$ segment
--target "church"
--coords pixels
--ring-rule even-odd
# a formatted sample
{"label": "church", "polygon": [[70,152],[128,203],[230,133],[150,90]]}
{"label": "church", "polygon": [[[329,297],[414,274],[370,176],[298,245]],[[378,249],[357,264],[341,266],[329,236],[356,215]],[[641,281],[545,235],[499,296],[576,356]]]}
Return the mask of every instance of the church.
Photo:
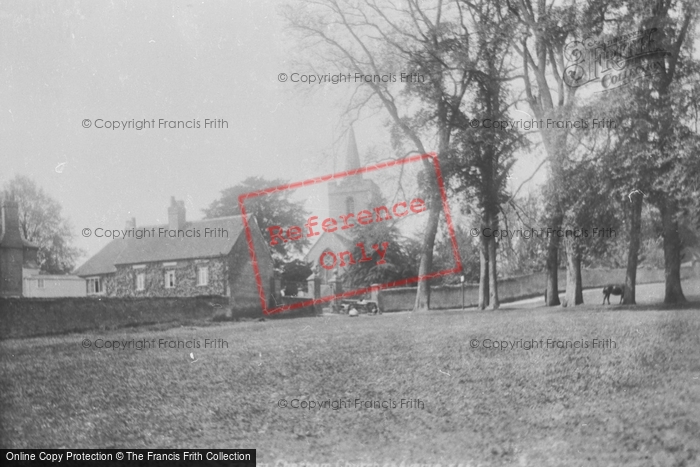
{"label": "church", "polygon": [[[379,198],[381,192],[376,183],[369,179],[365,178],[363,173],[352,175],[328,182],[328,197],[329,217],[336,218],[351,213],[372,209],[372,201]],[[343,271],[339,266],[329,269],[318,267],[320,258],[327,252],[350,250],[355,246],[350,236],[338,230],[332,232],[323,232],[315,243],[305,255],[304,260],[311,263],[313,269],[321,284],[320,297],[334,294],[333,282],[342,280]],[[361,168],[361,164],[354,131],[351,126],[349,132],[347,150],[344,163],[343,172]]]}

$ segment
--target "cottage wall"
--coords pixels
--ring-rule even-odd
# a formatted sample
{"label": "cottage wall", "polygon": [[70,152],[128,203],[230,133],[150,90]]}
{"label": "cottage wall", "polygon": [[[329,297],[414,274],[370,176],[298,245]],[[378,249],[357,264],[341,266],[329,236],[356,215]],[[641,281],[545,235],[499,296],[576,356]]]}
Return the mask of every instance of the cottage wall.
{"label": "cottage wall", "polygon": [[23,252],[22,248],[8,248],[4,247],[0,249],[0,296],[18,297],[22,295],[22,280]]}
{"label": "cottage wall", "polygon": [[[23,282],[24,289],[23,294],[24,297],[82,297],[86,296],[86,284],[85,280],[77,276],[65,275],[33,275],[29,276],[25,275]],[[43,287],[39,287],[39,281],[43,281]]]}
{"label": "cottage wall", "polygon": [[[229,268],[231,276],[231,303],[233,307],[242,310],[262,310],[260,298],[246,235],[242,234],[236,243],[229,257]],[[258,267],[266,298],[269,304],[274,292],[272,289],[271,284],[274,273],[273,265],[266,242],[256,225],[251,225],[251,229]]]}
{"label": "cottage wall", "polygon": [[[226,260],[222,258],[211,258],[206,260],[182,260],[176,261],[174,266],[164,266],[165,262],[147,263],[144,268],[136,269],[131,265],[116,265],[117,271],[113,276],[106,276],[104,282],[106,294],[110,296],[123,297],[178,297],[208,295],[226,295]],[[208,267],[208,285],[204,286],[197,285],[197,269],[200,265]],[[175,270],[175,288],[165,288],[165,274],[167,270]],[[145,274],[145,286],[143,291],[137,290],[137,276],[140,272]]]}

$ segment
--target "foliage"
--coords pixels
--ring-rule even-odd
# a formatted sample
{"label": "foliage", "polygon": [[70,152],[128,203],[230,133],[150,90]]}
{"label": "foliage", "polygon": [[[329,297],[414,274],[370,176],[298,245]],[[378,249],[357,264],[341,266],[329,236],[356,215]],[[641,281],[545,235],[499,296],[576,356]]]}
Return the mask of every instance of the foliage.
{"label": "foliage", "polygon": [[19,206],[19,218],[21,233],[25,239],[39,246],[38,259],[40,269],[44,272],[52,274],[68,274],[74,269],[76,261],[84,252],[73,245],[74,237],[69,220],[63,217],[61,213],[62,208],[58,201],[52,198],[29,177],[21,175],[17,175],[4,186],[3,197],[16,200]]}
{"label": "foliage", "polygon": [[[465,276],[465,282],[478,282],[480,273],[479,254],[478,247],[474,242],[474,237],[471,236],[467,228],[458,224],[455,228],[455,236],[463,270],[462,273],[442,277],[433,281],[445,284],[457,284],[461,282],[460,278],[461,274]],[[451,269],[455,267],[455,257],[451,240],[446,231],[442,232],[440,238],[436,241],[434,263],[434,271]]]}
{"label": "foliage", "polygon": [[295,296],[299,290],[306,290],[307,286],[305,282],[307,278],[311,275],[313,271],[309,263],[298,259],[294,259],[290,261],[282,262],[281,263],[278,268],[281,269],[281,286],[285,293],[285,296]]}
{"label": "foliage", "polygon": [[526,196],[519,197],[511,200],[501,208],[502,222],[501,229],[507,233],[498,239],[499,257],[499,270],[504,271],[504,275],[522,275],[542,271],[545,267],[545,260],[547,244],[547,239],[541,232],[542,227],[549,224],[543,219],[547,212],[544,208],[546,204],[546,185],[539,190]]}
{"label": "foliage", "polygon": [[[284,228],[294,225],[302,226],[306,220],[308,213],[303,206],[303,201],[291,201],[292,190],[282,190],[250,198],[245,201],[246,215],[253,216],[265,236],[268,232],[267,228],[273,226],[280,226]],[[221,196],[204,209],[205,219],[236,215],[240,215],[239,196],[273,187],[284,185],[287,181],[280,179],[267,180],[263,177],[251,176],[239,184],[221,191]],[[299,240],[287,243],[279,243],[271,247],[273,258],[279,260],[288,260],[293,250],[300,252],[309,245],[309,240],[304,237]]]}
{"label": "foliage", "polygon": [[[474,55],[471,45],[470,25],[464,10],[464,5],[457,1],[439,2],[435,6],[412,0],[379,6],[374,0],[345,1],[339,0],[306,1],[285,9],[285,18],[301,37],[300,48],[313,51],[322,60],[324,68],[330,62],[342,73],[370,77],[357,85],[346,113],[358,116],[365,109],[372,106],[383,108],[390,120],[393,147],[397,154],[425,153],[435,150],[442,160],[451,148],[451,139],[464,112],[463,104],[472,76],[469,72]],[[421,274],[427,274],[432,270],[434,243],[439,223],[439,211],[431,209],[424,233],[419,270]],[[418,284],[415,310],[429,309],[429,290],[427,281]],[[438,192],[434,182],[422,185],[428,205],[438,202]],[[396,80],[403,74],[420,79]],[[425,171],[431,171],[430,162],[423,160]]]}
{"label": "foliage", "polygon": [[[373,284],[382,284],[418,276],[418,268],[420,260],[421,242],[402,236],[396,224],[396,220],[386,220],[379,222],[373,222],[361,228],[352,229],[351,239],[354,246],[351,251],[355,264],[348,268],[344,278],[344,285],[346,290],[367,287]],[[383,206],[387,204],[382,195],[375,193],[370,202],[370,206]],[[386,249],[382,264],[378,264],[381,258],[377,250],[372,247],[376,245],[380,249]],[[366,256],[371,256],[371,260],[359,261],[363,257],[362,252],[358,244],[363,243]]]}

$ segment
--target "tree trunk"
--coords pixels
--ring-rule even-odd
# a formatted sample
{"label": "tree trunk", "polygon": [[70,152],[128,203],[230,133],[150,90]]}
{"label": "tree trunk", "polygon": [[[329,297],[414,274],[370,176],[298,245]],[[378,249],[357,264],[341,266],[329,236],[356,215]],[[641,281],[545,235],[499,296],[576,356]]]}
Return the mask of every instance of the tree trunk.
{"label": "tree trunk", "polygon": [[[489,307],[494,310],[498,309],[500,305],[498,297],[497,282],[497,243],[493,235],[488,238],[488,272],[490,289],[489,300]],[[491,213],[489,217],[489,223],[493,233],[497,228],[497,216]]]}
{"label": "tree trunk", "polygon": [[[555,230],[560,229],[564,220],[564,212],[559,194],[566,189],[566,181],[562,164],[567,140],[567,131],[555,130],[544,130],[542,134],[542,140],[550,160],[551,173],[549,182],[551,191],[547,204],[547,208],[552,217],[551,227]],[[561,304],[558,293],[558,284],[559,252],[560,238],[556,232],[552,232],[548,239],[546,267],[547,271],[546,306],[556,306]]]}
{"label": "tree trunk", "polygon": [[681,285],[680,269],[681,265],[681,250],[682,246],[678,230],[678,223],[674,216],[676,213],[676,206],[671,200],[663,200],[662,205],[663,241],[665,274],[665,294],[664,303],[670,304],[686,302]]}
{"label": "tree trunk", "polygon": [[483,228],[482,230],[482,235],[480,238],[480,273],[479,296],[479,308],[482,310],[489,306],[489,273],[488,238],[483,235]]}
{"label": "tree trunk", "polygon": [[575,306],[583,303],[582,288],[581,265],[581,255],[577,247],[575,238],[570,237],[565,239],[565,243],[567,254],[567,272],[566,297],[563,306]]}
{"label": "tree trunk", "polygon": [[[547,296],[546,305],[549,306],[561,305],[558,294],[558,252],[560,240],[555,231],[549,238],[548,244],[547,259],[546,265],[547,269],[547,285],[546,292]],[[558,229],[561,224],[561,217],[558,217],[554,224],[554,229]]]}
{"label": "tree trunk", "polygon": [[640,245],[641,227],[642,207],[643,195],[640,191],[635,191],[628,196],[631,202],[630,213],[630,237],[628,249],[627,269],[623,299],[623,304],[636,304],[636,274],[638,263],[638,254]]}
{"label": "tree trunk", "polygon": [[[442,204],[439,193],[433,192],[431,195],[429,205],[429,215],[428,220],[424,234],[423,245],[419,270],[419,276],[424,277],[432,272],[433,254],[433,248],[437,232]],[[430,289],[429,280],[420,280],[418,284],[414,307],[414,311],[425,311],[429,310],[430,302]]]}
{"label": "tree trunk", "polygon": [[582,279],[581,266],[582,260],[581,253],[578,251],[575,260],[576,282],[576,290],[575,305],[579,305],[584,303],[582,291]]}

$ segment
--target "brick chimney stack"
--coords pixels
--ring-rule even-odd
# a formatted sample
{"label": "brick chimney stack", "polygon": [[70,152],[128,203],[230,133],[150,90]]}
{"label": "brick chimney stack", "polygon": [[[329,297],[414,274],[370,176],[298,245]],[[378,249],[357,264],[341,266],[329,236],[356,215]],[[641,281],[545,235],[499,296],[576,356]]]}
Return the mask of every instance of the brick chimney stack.
{"label": "brick chimney stack", "polygon": [[24,245],[20,231],[19,224],[19,214],[18,203],[12,199],[5,199],[0,210],[0,219],[2,230],[0,245],[0,296],[7,297],[18,297],[22,296],[24,255]]}
{"label": "brick chimney stack", "polygon": [[2,231],[4,234],[2,240],[2,246],[10,248],[23,248],[23,243],[19,223],[19,210],[18,203],[10,198],[4,201],[2,208]]}
{"label": "brick chimney stack", "polygon": [[186,221],[186,212],[184,204],[184,200],[176,201],[174,195],[171,198],[171,203],[168,209],[169,229],[172,230],[176,230],[183,229],[185,225]]}

